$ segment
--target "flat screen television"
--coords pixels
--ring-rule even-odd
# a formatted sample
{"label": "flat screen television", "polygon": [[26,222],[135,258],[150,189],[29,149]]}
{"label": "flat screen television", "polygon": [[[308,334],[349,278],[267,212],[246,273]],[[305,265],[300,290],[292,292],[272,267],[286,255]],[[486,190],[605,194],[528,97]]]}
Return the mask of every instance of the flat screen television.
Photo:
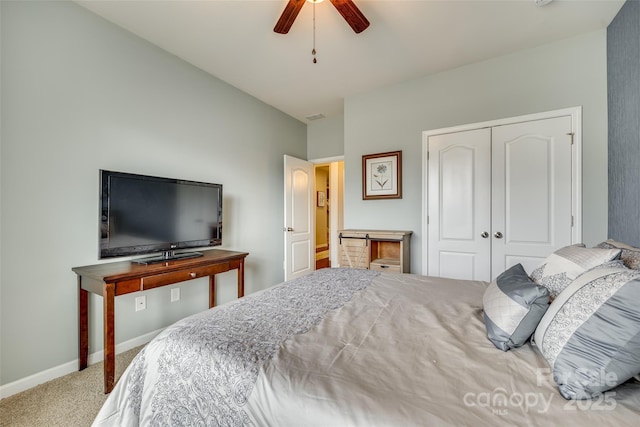
{"label": "flat screen television", "polygon": [[121,257],[152,253],[162,253],[157,256],[132,260],[136,263],[146,264],[184,258],[196,257],[203,254],[194,251],[176,252],[188,249],[222,245],[222,184],[217,184],[102,170],[100,171],[100,258]]}

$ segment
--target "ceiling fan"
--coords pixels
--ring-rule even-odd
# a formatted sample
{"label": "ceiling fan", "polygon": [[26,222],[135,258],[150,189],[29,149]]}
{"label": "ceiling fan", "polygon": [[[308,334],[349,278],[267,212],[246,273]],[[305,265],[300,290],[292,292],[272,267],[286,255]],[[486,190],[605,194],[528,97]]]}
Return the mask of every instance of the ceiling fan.
{"label": "ceiling fan", "polygon": [[[330,0],[334,6],[354,31],[355,33],[359,33],[363,31],[369,26],[369,22],[366,18],[353,2],[352,0]],[[274,28],[275,33],[285,34],[289,31],[292,25],[305,2],[309,1],[313,3],[318,3],[323,0],[289,0],[286,6]]]}

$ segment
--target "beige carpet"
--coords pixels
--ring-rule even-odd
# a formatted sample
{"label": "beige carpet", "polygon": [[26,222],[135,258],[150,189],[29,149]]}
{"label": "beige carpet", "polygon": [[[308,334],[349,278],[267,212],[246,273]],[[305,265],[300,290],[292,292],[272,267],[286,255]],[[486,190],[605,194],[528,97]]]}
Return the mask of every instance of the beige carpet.
{"label": "beige carpet", "polygon": [[[0,426],[31,427],[50,426],[81,427],[90,426],[107,397],[103,391],[103,362],[92,365],[82,371],[72,373],[1,400],[0,401]],[[116,356],[116,378],[119,378],[122,373],[142,347],[140,346]]]}

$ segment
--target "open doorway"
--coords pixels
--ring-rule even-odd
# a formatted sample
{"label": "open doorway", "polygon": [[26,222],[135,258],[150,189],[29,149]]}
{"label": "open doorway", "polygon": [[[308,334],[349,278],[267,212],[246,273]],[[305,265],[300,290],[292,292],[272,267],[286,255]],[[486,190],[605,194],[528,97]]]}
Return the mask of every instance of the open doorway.
{"label": "open doorway", "polygon": [[316,269],[327,268],[338,265],[338,232],[343,226],[343,203],[344,173],[344,161],[315,163],[315,190],[316,194],[315,207],[315,213]]}

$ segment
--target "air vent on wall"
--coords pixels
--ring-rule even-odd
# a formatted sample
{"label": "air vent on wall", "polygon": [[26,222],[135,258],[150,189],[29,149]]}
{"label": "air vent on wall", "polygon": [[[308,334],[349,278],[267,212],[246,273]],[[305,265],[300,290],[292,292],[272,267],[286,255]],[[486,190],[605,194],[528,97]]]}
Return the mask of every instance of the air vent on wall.
{"label": "air vent on wall", "polygon": [[319,113],[315,114],[312,114],[305,117],[306,119],[311,121],[321,119],[325,117],[323,114]]}

